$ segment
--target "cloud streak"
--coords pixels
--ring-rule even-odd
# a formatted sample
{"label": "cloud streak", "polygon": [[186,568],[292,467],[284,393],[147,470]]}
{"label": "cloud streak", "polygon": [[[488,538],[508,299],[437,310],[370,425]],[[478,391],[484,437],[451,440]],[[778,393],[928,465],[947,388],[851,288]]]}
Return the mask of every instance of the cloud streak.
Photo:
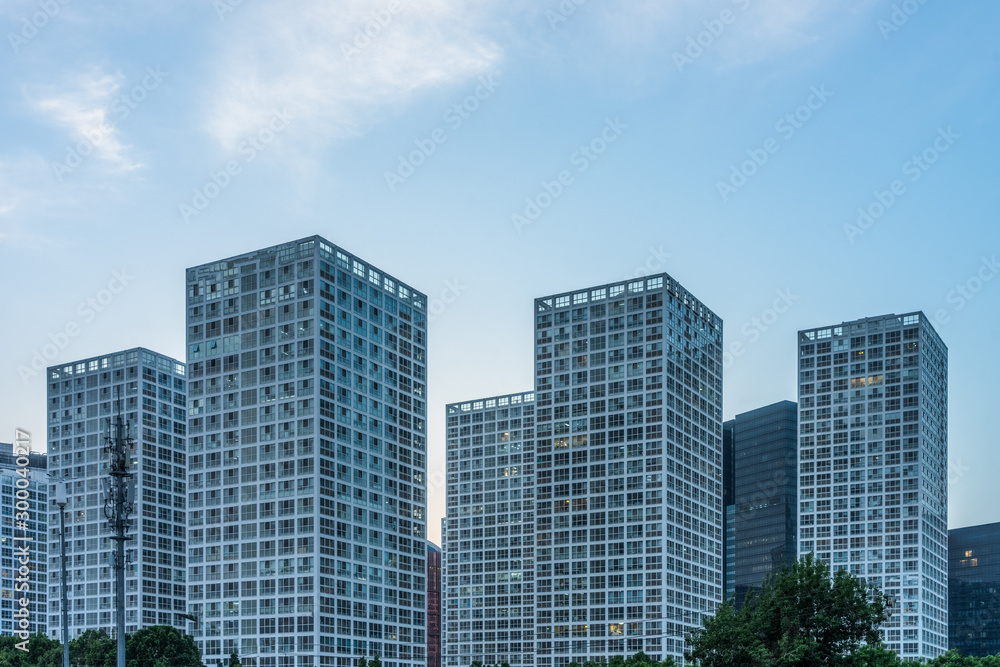
{"label": "cloud streak", "polygon": [[205,130],[225,149],[232,150],[245,136],[258,130],[275,109],[287,109],[309,132],[311,142],[354,136],[423,90],[471,79],[493,68],[503,55],[501,49],[483,33],[490,10],[489,3],[476,4],[459,0],[424,0],[418,3],[395,0],[348,0],[336,3],[317,1],[299,3],[293,12],[283,5],[243,5],[228,16],[219,30],[226,34],[212,79]]}
{"label": "cloud streak", "polygon": [[108,74],[95,67],[81,74],[74,75],[68,84],[56,86],[27,86],[24,91],[31,107],[53,124],[68,131],[72,140],[85,140],[93,146],[93,153],[117,171],[130,171],[143,166],[128,155],[130,146],[121,143],[114,121],[108,116],[121,88],[124,77],[120,73]]}

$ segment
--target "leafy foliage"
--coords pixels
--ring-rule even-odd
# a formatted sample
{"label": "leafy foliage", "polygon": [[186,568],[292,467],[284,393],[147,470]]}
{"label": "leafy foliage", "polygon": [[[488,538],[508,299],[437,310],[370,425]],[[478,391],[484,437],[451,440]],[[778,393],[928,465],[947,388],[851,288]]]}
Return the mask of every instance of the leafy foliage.
{"label": "leafy foliage", "polygon": [[[890,601],[878,589],[866,587],[860,580],[841,569],[832,576],[826,564],[809,555],[767,579],[758,595],[750,595],[739,611],[735,611],[730,601],[725,602],[714,617],[706,619],[702,627],[691,634],[688,657],[703,667],[741,666],[806,667],[825,665],[832,667],[849,667],[865,665],[859,651],[862,646],[880,647],[880,625],[888,618]],[[867,657],[880,660],[886,657],[880,652]]]}
{"label": "leafy foliage", "polygon": [[[191,636],[183,634],[174,627],[166,625],[158,625],[141,629],[126,638],[126,667],[203,667],[200,653]],[[234,653],[230,660],[236,657]]]}
{"label": "leafy foliage", "polygon": [[[863,644],[842,656],[834,656],[841,662],[814,663],[818,665],[847,665],[851,667],[1000,667],[1000,655],[981,658],[963,656],[953,650],[938,658],[927,662],[903,660],[879,642],[871,644]],[[748,667],[770,667],[774,665],[788,665],[800,663],[783,662],[781,655],[776,659],[765,651],[761,652],[752,650],[743,652],[734,650],[728,654],[711,657],[712,662],[701,662],[700,665],[742,665]],[[570,662],[568,667],[679,667],[673,658],[669,657],[662,661],[657,661],[640,652],[626,658],[622,656],[613,656],[606,662],[587,661],[583,663]],[[734,630],[741,615],[734,610],[730,600],[716,614],[723,614],[719,621],[728,629],[724,637],[728,641],[719,643],[733,649],[740,647],[739,641],[748,637]],[[485,666],[481,660],[474,660],[469,667],[510,667],[507,663]],[[361,658],[356,667],[371,667],[371,663],[363,662]]]}
{"label": "leafy foliage", "polygon": [[[126,637],[126,667],[204,667],[198,650],[190,636],[183,635],[171,626],[151,626]],[[16,649],[18,638],[0,635],[0,667],[62,667],[62,644],[41,634],[36,634],[30,638],[27,652]],[[103,630],[87,630],[69,642],[69,657],[71,665],[85,665],[89,667],[116,667],[117,642]],[[238,657],[236,664],[229,667],[239,667]],[[236,657],[234,653],[230,660]]]}
{"label": "leafy foliage", "polygon": [[[117,650],[116,640],[103,629],[97,630],[90,629],[84,632],[69,642],[69,656],[71,665],[85,665],[89,667],[115,667]],[[127,637],[126,639],[126,655],[128,652]]]}
{"label": "leafy foliage", "polygon": [[29,638],[26,652],[19,649],[15,646],[22,641],[19,637],[9,636],[0,636],[0,667],[61,667],[62,661],[61,644],[47,637],[43,634],[37,633]]}
{"label": "leafy foliage", "polygon": [[[963,656],[955,650],[950,650],[945,654],[926,663],[922,667],[1000,667],[1000,655],[996,655],[979,658],[977,657]],[[908,663],[905,667],[911,667]]]}
{"label": "leafy foliage", "polygon": [[[582,666],[579,663],[574,661],[569,663],[568,667],[678,667],[671,656],[662,661],[658,661],[653,659],[641,652],[639,652],[626,659],[624,656],[612,656],[608,662],[585,661]],[[509,663],[503,662],[493,666],[487,665],[483,665],[482,661],[477,659],[470,662],[470,667],[510,667]]]}

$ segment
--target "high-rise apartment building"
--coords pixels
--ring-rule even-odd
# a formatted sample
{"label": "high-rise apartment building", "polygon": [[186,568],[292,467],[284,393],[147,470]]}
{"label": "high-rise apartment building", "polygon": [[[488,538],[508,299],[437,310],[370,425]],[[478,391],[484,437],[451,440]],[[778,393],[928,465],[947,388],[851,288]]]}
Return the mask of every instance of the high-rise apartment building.
{"label": "high-rise apartment building", "polygon": [[[47,623],[47,579],[48,573],[47,540],[48,498],[47,459],[45,454],[33,452],[23,455],[22,447],[9,443],[0,443],[0,544],[0,635],[12,635],[16,631],[26,630],[32,635],[38,632],[45,634]],[[27,620],[27,628],[21,628],[20,620]],[[26,577],[21,571],[22,561],[27,570]],[[26,606],[19,604],[22,598],[29,600]]]}
{"label": "high-rise apartment building", "polygon": [[[186,622],[176,615],[186,611],[186,423],[187,383],[184,363],[141,347],[47,368],[49,498],[55,498],[55,483],[68,482],[65,512],[69,628],[71,638],[89,629],[103,629],[113,636],[115,628],[115,574],[111,561],[115,547],[105,512],[105,486],[110,480],[105,442],[109,424],[119,413],[130,424],[135,448],[128,453],[134,478],[134,502],[126,554],[126,633],[148,626],[163,624],[184,628]],[[59,507],[48,505],[48,572],[60,572]],[[61,640],[60,577],[49,577],[48,635]]]}
{"label": "high-rise apartment building", "polygon": [[475,659],[485,664],[507,663],[515,667],[535,665],[533,588],[534,528],[534,466],[535,408],[533,391],[512,394],[446,405],[447,463],[447,510],[442,535],[446,565],[443,583],[445,652],[444,663],[448,667],[468,667]]}
{"label": "high-rise apartment building", "polygon": [[714,612],[723,595],[722,414],[722,321],[669,275],[660,275],[543,297],[535,300],[535,616],[536,665],[558,667],[642,651],[658,658],[683,655],[686,634]]}
{"label": "high-rise apartment building", "polygon": [[441,597],[439,627],[440,627],[440,646],[441,664],[446,664],[447,647],[446,630],[446,618],[447,592],[445,587],[447,579],[447,517],[445,516],[440,519],[441,560],[440,573],[440,583]]}
{"label": "high-rise apartment building", "polygon": [[359,656],[379,655],[385,667],[424,666],[426,641],[426,296],[316,235],[192,268],[187,271],[187,350],[190,376],[189,433],[189,612],[201,620],[194,633],[207,664],[238,652],[245,667],[352,667]]}
{"label": "high-rise apartment building", "polygon": [[983,657],[1000,653],[1000,522],[950,530],[948,543],[949,563],[949,648],[958,650],[962,655]]}
{"label": "high-rise apartment building", "polygon": [[740,414],[723,425],[727,447],[724,465],[732,474],[732,501],[727,518],[727,532],[731,539],[728,543],[727,571],[732,577],[731,593],[738,609],[750,591],[760,590],[767,575],[779,573],[783,566],[793,564],[797,556],[796,543],[798,457],[797,405],[790,401],[783,401]]}
{"label": "high-rise apartment building", "polygon": [[427,667],[441,667],[442,603],[442,572],[441,567],[442,549],[428,541],[427,546]]}
{"label": "high-rise apartment building", "polygon": [[881,587],[895,602],[891,618],[884,624],[886,646],[905,658],[932,658],[948,650],[947,472],[947,349],[922,312],[868,318],[799,332],[799,554],[814,553],[834,569],[844,569]]}

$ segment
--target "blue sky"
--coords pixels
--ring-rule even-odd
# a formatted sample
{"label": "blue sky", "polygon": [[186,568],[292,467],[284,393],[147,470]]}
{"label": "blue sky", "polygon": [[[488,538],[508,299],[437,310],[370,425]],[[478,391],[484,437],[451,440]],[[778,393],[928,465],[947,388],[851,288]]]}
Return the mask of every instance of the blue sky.
{"label": "blue sky", "polygon": [[[950,526],[1000,521],[991,486],[1000,455],[992,412],[998,399],[1000,307],[997,152],[1000,5],[989,2],[712,0],[663,2],[394,0],[276,3],[247,0],[117,3],[4,0],[0,2],[0,268],[7,319],[0,372],[0,441],[25,427],[44,448],[44,379],[27,371],[36,352],[50,365],[138,345],[184,356],[184,268],[317,232],[423,291],[438,311],[429,336],[431,471],[443,469],[443,404],[532,388],[532,298],[622,279],[646,270],[667,271],[724,319],[726,345],[741,344],[724,371],[724,417],[796,395],[796,331],[866,316],[922,310],[934,319],[950,351]],[[429,534],[438,539],[444,486],[431,486]]]}

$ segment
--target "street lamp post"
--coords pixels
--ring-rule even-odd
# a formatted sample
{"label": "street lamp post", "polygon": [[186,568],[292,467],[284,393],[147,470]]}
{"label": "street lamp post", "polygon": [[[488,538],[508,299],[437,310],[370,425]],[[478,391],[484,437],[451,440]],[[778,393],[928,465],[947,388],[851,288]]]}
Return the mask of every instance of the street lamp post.
{"label": "street lamp post", "polygon": [[65,523],[65,508],[67,504],[67,483],[62,480],[56,483],[56,499],[55,504],[60,508],[60,539],[62,584],[61,589],[61,606],[63,667],[69,667],[69,639],[68,616],[67,585],[66,550]]}

